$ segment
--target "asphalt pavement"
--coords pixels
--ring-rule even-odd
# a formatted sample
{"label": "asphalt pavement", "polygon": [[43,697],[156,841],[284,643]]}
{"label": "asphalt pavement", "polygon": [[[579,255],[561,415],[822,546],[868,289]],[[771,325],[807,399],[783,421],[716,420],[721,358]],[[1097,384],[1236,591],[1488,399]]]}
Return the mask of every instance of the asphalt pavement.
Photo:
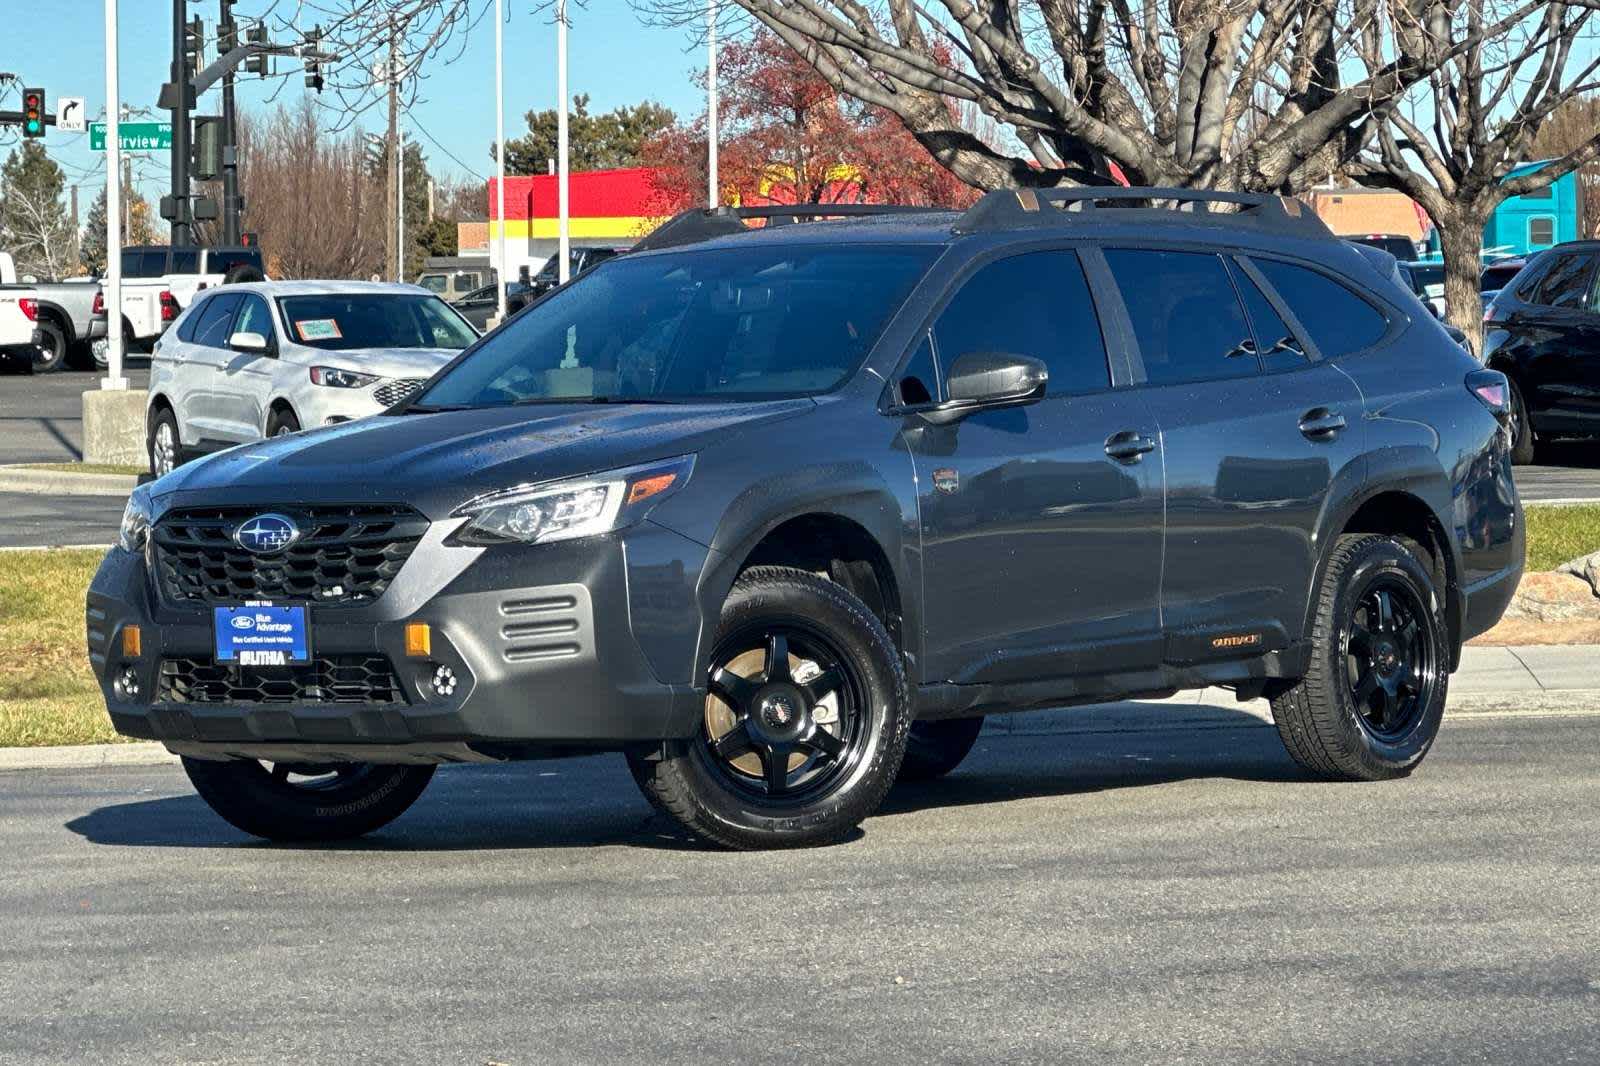
{"label": "asphalt pavement", "polygon": [[[66,370],[51,374],[33,375],[9,365],[0,368],[0,464],[35,462],[66,462],[82,460],[82,392],[98,388],[104,373]],[[144,389],[149,381],[148,356],[130,357],[126,373],[131,388]]]}
{"label": "asphalt pavement", "polygon": [[1429,761],[1408,781],[1356,786],[1313,783],[1293,767],[1272,729],[1243,714],[1236,724],[1037,736],[985,735],[969,762],[941,784],[899,787],[853,841],[826,850],[738,855],[705,851],[649,812],[618,757],[441,770],[416,808],[368,841],[329,848],[255,844],[210,814],[174,767],[0,774],[0,944],[0,1059],[9,1064],[206,1062],[591,1063],[746,1060],[764,1062],[1594,1062],[1600,1055],[1600,716],[1451,719]]}
{"label": "asphalt pavement", "polygon": [[47,495],[24,493],[0,493],[0,548],[69,545],[103,545],[115,542],[126,499],[110,497]]}

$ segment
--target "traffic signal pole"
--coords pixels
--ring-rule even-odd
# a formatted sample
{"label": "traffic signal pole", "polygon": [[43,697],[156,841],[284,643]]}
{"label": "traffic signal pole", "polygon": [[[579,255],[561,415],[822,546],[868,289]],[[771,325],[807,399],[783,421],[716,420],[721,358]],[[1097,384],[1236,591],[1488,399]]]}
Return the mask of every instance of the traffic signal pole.
{"label": "traffic signal pole", "polygon": [[[241,231],[241,207],[238,191],[237,129],[234,88],[235,72],[231,69],[223,76],[221,92],[223,129],[222,161],[223,213],[223,244],[234,247],[239,243]],[[219,0],[220,14],[218,30],[219,52],[225,53],[237,45],[237,26],[232,14],[233,0]]]}
{"label": "traffic signal pole", "polygon": [[185,46],[187,21],[186,0],[173,0],[172,29],[173,34],[171,80],[174,92],[172,101],[171,192],[174,213],[171,222],[171,243],[176,246],[193,244],[192,207],[189,195],[190,145],[190,96],[192,92]]}

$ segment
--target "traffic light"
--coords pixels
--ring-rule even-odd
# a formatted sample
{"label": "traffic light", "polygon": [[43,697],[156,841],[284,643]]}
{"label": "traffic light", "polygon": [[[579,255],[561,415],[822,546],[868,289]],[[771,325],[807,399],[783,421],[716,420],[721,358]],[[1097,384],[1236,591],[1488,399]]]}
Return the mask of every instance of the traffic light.
{"label": "traffic light", "polygon": [[305,86],[321,93],[324,83],[321,74],[321,63],[318,57],[321,35],[320,24],[305,33],[302,54],[305,58]]}
{"label": "traffic light", "polygon": [[203,67],[204,37],[204,24],[200,16],[195,16],[185,28],[184,37],[184,50],[185,60],[193,74],[198,74]]}
{"label": "traffic light", "polygon": [[23,93],[23,137],[28,138],[42,138],[45,134],[45,90],[38,88],[24,88]]}
{"label": "traffic light", "polygon": [[[259,52],[248,56],[244,63],[245,72],[261,75],[267,75],[267,55]],[[264,24],[258,24],[246,30],[246,40],[248,44],[263,45],[268,44],[268,33]]]}
{"label": "traffic light", "polygon": [[223,151],[223,118],[216,116],[196,116],[194,120],[191,165],[191,176],[198,181],[214,180],[221,175]]}

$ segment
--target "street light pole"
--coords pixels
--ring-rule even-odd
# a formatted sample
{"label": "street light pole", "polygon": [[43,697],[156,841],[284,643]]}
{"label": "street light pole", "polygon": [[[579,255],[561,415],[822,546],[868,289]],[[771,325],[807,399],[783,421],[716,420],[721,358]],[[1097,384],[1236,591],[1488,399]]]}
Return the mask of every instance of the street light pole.
{"label": "street light pole", "polygon": [[708,206],[713,209],[720,205],[719,183],[718,107],[717,34],[717,0],[708,0],[707,17],[708,61]]}
{"label": "street light pole", "polygon": [[190,137],[190,81],[186,51],[187,0],[173,0],[173,57],[171,66],[172,104],[171,181],[174,216],[171,220],[171,243],[179,246],[193,244],[192,207],[189,197]]}
{"label": "street light pole", "polygon": [[495,42],[496,116],[497,200],[496,217],[498,221],[496,260],[498,274],[496,279],[497,321],[504,321],[507,312],[506,289],[509,282],[506,260],[505,169],[504,93],[503,52],[504,0],[496,0],[495,8],[496,30]]}
{"label": "street light pole", "polygon": [[108,321],[107,334],[108,371],[100,386],[107,390],[126,390],[129,381],[123,374],[123,344],[121,291],[122,209],[120,130],[120,95],[118,61],[118,0],[104,0],[105,34],[106,131],[107,171],[106,222],[106,244],[107,264],[103,296]]}
{"label": "street light pole", "polygon": [[398,173],[397,177],[398,195],[397,226],[396,279],[401,282],[406,281],[405,260],[405,220],[406,210],[405,187],[405,149],[406,133],[402,129],[398,133]]}
{"label": "street light pole", "polygon": [[568,181],[569,173],[567,7],[567,0],[556,0],[558,65],[558,95],[559,99],[558,124],[558,278],[559,284],[566,284],[570,278],[569,191]]}

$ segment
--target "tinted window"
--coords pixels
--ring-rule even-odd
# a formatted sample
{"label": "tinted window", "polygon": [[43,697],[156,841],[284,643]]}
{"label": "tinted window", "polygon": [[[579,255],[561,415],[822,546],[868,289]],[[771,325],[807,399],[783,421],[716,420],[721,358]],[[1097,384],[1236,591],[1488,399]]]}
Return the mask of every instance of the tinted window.
{"label": "tinted window", "polygon": [[1292,369],[1306,364],[1307,360],[1298,340],[1264,294],[1244,270],[1230,264],[1230,271],[1245,307],[1262,365],[1268,370]]}
{"label": "tinted window", "polygon": [[1483,272],[1480,279],[1480,292],[1496,291],[1505,287],[1514,279],[1521,269],[1520,265],[1497,265],[1486,268]]}
{"label": "tinted window", "polygon": [[225,347],[231,332],[230,326],[240,298],[237,294],[222,293],[211,297],[200,313],[200,319],[192,338],[193,343],[210,347]]}
{"label": "tinted window", "polygon": [[1552,185],[1546,185],[1522,194],[1521,198],[1526,200],[1541,199],[1551,199],[1553,195]]}
{"label": "tinted window", "polygon": [[125,249],[122,254],[122,272],[124,277],[141,279],[161,277],[166,273],[167,253],[166,248],[146,249]]}
{"label": "tinted window", "polygon": [[1204,253],[1111,249],[1105,253],[1123,297],[1136,334],[1148,381],[1153,384],[1170,384],[1247,376],[1260,373],[1250,330],[1222,260],[1214,254]]}
{"label": "tinted window", "polygon": [[434,293],[443,293],[448,287],[448,280],[446,276],[441,274],[424,274],[418,280],[418,284]]}
{"label": "tinted window", "polygon": [[730,399],[809,395],[834,388],[855,372],[885,326],[938,251],[931,247],[843,245],[771,245],[680,251],[670,255],[620,258],[604,264],[519,314],[437,381],[419,399],[423,405],[494,405],[575,398]]}
{"label": "tinted window", "polygon": [[1554,219],[1550,216],[1535,216],[1528,219],[1528,240],[1531,245],[1549,245],[1554,243]]}
{"label": "tinted window", "polygon": [[1110,385],[1105,349],[1098,319],[1081,266],[1074,251],[1038,251],[1002,259],[984,266],[965,283],[934,324],[934,338],[941,366],[946,373],[957,358],[971,352],[996,352],[1033,357],[1044,361],[1048,368],[1047,394],[1056,395],[1103,390]]}
{"label": "tinted window", "polygon": [[930,334],[924,333],[921,341],[901,375],[898,384],[898,399],[901,404],[912,406],[933,402],[936,398],[937,374],[934,361]]}
{"label": "tinted window", "polygon": [[274,333],[268,306],[263,298],[254,294],[245,294],[233,327],[232,333],[251,332],[259,334],[271,342]]}
{"label": "tinted window", "polygon": [[1416,248],[1412,241],[1402,235],[1373,235],[1345,238],[1353,243],[1361,244],[1380,249],[1389,253],[1399,260],[1412,260],[1416,258]]}
{"label": "tinted window", "polygon": [[1579,306],[1586,290],[1591,261],[1588,255],[1568,252],[1557,256],[1552,262],[1529,299],[1533,302],[1557,308],[1573,308]]}
{"label": "tinted window", "polygon": [[225,274],[236,265],[247,265],[259,271],[263,269],[261,256],[259,248],[212,249],[208,254],[208,272],[216,274]]}
{"label": "tinted window", "polygon": [[202,295],[200,301],[193,305],[183,317],[176,330],[179,339],[186,342],[192,342],[199,323],[208,305],[208,301]]}
{"label": "tinted window", "polygon": [[326,350],[349,350],[367,348],[415,349],[420,348],[462,349],[478,338],[474,330],[436,296],[393,292],[367,292],[359,293],[293,296],[280,297],[279,303],[288,337],[295,343]]}
{"label": "tinted window", "polygon": [[172,248],[171,253],[171,261],[170,272],[174,274],[193,274],[198,272],[199,266],[199,253],[197,248]]}
{"label": "tinted window", "polygon": [[1324,358],[1334,358],[1366,348],[1377,342],[1387,330],[1387,320],[1375,307],[1343,285],[1315,271],[1274,260],[1258,259],[1253,261],[1302,325]]}

